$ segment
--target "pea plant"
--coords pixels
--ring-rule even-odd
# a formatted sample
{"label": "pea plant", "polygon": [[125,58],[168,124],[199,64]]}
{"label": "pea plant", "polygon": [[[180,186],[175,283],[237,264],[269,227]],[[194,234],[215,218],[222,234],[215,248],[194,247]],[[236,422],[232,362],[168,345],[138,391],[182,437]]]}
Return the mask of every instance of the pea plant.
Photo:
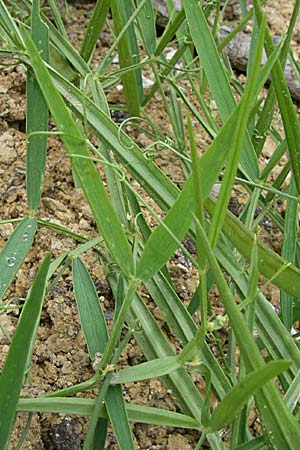
{"label": "pea plant", "polygon": [[[246,1],[241,0],[243,19],[222,42],[217,32],[222,20],[221,2],[183,1],[179,11],[171,0],[165,2],[169,18],[161,37],[156,32],[156,8],[150,0],[97,0],[79,49],[71,44],[57,0],[48,0],[48,9],[37,0],[0,1],[0,19],[1,59],[26,68],[27,133],[26,180],[28,215],[19,221],[0,253],[0,312],[5,315],[11,301],[5,294],[33,244],[37,228],[42,226],[73,237],[76,248],[55,258],[49,253],[40,264],[20,315],[0,377],[0,449],[7,449],[17,412],[52,412],[89,416],[89,423],[83,446],[83,450],[104,448],[109,421],[121,450],[134,449],[130,421],[196,430],[199,435],[195,450],[206,444],[213,449],[298,449],[300,440],[299,413],[300,353],[297,339],[290,334],[300,318],[300,272],[299,268],[298,209],[300,186],[300,121],[284,77],[283,67],[290,53],[290,44],[300,2],[296,0],[284,39],[275,47],[261,2],[253,0],[253,9],[247,10]],[[30,373],[31,357],[45,297],[68,267],[72,270],[73,290],[90,359],[102,353],[94,375],[88,380],[37,398],[21,397],[22,386]],[[38,211],[43,193],[49,132],[58,135],[72,164],[74,182],[83,192],[97,225],[98,237],[89,240],[38,216]],[[122,384],[158,377],[171,392],[178,412],[124,402]],[[132,123],[150,122],[152,144],[144,151],[112,117],[106,93],[120,82],[123,88],[124,104]],[[105,271],[116,302],[112,325],[108,331],[94,283],[81,255],[94,248]],[[179,247],[198,272],[198,287],[186,306],[177,295],[167,263]],[[246,82],[241,84],[230,68],[224,49],[240,28],[252,20],[252,37]],[[168,148],[181,164],[183,180],[177,184],[155,163],[155,148],[158,143]],[[280,230],[282,238],[281,254],[276,253],[259,239],[257,231],[265,216]],[[147,113],[151,100],[159,94],[173,133],[166,138]],[[133,336],[148,361],[118,370],[120,356]],[[113,35],[113,43],[102,60],[93,62],[99,35],[107,23]],[[176,351],[170,336],[165,336],[141,293],[147,292],[180,345]],[[241,184],[247,193],[247,200],[237,218],[227,209],[233,190]],[[261,276],[280,291],[280,314],[276,313],[265,296]],[[221,330],[228,335],[228,354],[212,352],[211,343]],[[259,162],[268,136],[274,144],[274,152],[263,169]],[[211,306],[209,292],[216,286],[225,315],[217,314]],[[249,426],[248,417],[255,408],[263,430],[255,435]],[[273,170],[287,150],[289,157],[278,176],[272,177]],[[195,243],[197,258],[189,252],[182,243],[185,236]],[[201,393],[192,378],[195,371],[203,380],[206,389]],[[210,142],[200,153],[197,130]],[[143,86],[144,70],[153,75],[151,88]],[[278,130],[272,119],[279,112],[283,127]],[[280,199],[286,205],[284,218],[278,211],[277,204]],[[176,49],[170,61],[165,55],[169,46]],[[220,189],[217,197],[210,194],[217,182]],[[262,90],[270,75],[272,81],[267,91]],[[49,115],[55,124],[55,130],[49,131]],[[117,53],[119,69],[111,63]],[[156,222],[156,227],[149,227],[149,216]],[[88,395],[91,389],[97,390],[97,398]],[[266,64],[261,64],[263,50],[267,56]]]}

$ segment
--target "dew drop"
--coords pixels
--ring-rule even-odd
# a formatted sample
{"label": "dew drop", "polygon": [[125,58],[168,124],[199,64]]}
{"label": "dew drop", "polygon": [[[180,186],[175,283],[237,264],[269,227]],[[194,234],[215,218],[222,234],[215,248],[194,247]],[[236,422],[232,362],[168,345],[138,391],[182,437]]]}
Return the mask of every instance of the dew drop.
{"label": "dew drop", "polygon": [[29,224],[28,223],[27,228],[31,229],[32,228],[32,224]]}
{"label": "dew drop", "polygon": [[24,232],[22,236],[22,241],[26,242],[28,240],[28,236],[29,236],[27,232]]}
{"label": "dew drop", "polygon": [[7,264],[9,267],[13,267],[14,266],[16,262],[16,258],[12,256],[8,257],[6,259]]}

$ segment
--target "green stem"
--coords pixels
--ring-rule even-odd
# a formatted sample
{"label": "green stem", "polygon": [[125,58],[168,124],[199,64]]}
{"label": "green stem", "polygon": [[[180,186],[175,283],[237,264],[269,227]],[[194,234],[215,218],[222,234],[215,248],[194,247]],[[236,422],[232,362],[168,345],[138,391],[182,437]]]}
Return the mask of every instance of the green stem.
{"label": "green stem", "polygon": [[63,397],[70,396],[79,392],[81,392],[92,389],[98,385],[99,383],[99,379],[98,377],[94,375],[93,377],[83,382],[64,389],[47,394],[45,397]]}
{"label": "green stem", "polygon": [[128,311],[132,303],[136,289],[139,283],[140,282],[136,280],[132,280],[129,285],[128,290],[122,305],[118,316],[110,336],[97,371],[101,373],[107,366],[113,355],[113,353],[120,337],[122,328]]}
{"label": "green stem", "polygon": [[95,431],[101,409],[105,400],[106,395],[110,384],[111,379],[113,375],[113,372],[109,372],[104,381],[95,404],[93,412],[91,416],[90,422],[87,434],[83,446],[83,450],[91,450],[94,438]]}

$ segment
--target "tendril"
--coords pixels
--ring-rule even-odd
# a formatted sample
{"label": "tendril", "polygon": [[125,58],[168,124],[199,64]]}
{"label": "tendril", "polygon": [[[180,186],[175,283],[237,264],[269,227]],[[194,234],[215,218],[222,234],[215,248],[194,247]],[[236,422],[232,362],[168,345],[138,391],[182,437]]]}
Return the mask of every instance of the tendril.
{"label": "tendril", "polygon": [[133,121],[138,121],[147,123],[153,131],[154,133],[155,131],[155,129],[151,122],[148,119],[140,117],[135,116],[124,119],[125,120],[121,122],[119,129],[118,127],[118,139],[121,145],[126,146],[124,147],[130,150],[130,149],[134,148],[134,143],[131,144],[133,145],[128,146],[123,143],[122,145],[121,132],[122,134],[122,132],[130,139],[127,133],[123,132],[123,128],[126,125],[130,122]]}

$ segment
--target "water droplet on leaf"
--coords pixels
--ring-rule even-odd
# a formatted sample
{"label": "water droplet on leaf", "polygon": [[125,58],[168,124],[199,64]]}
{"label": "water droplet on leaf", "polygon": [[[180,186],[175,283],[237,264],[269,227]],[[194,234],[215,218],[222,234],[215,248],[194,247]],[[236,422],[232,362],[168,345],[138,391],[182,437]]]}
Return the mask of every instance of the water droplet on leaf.
{"label": "water droplet on leaf", "polygon": [[9,267],[13,267],[14,266],[16,262],[16,258],[12,256],[8,257],[6,259],[7,264]]}
{"label": "water droplet on leaf", "polygon": [[28,239],[28,235],[29,236],[27,232],[24,232],[22,236],[22,239],[25,243]]}

